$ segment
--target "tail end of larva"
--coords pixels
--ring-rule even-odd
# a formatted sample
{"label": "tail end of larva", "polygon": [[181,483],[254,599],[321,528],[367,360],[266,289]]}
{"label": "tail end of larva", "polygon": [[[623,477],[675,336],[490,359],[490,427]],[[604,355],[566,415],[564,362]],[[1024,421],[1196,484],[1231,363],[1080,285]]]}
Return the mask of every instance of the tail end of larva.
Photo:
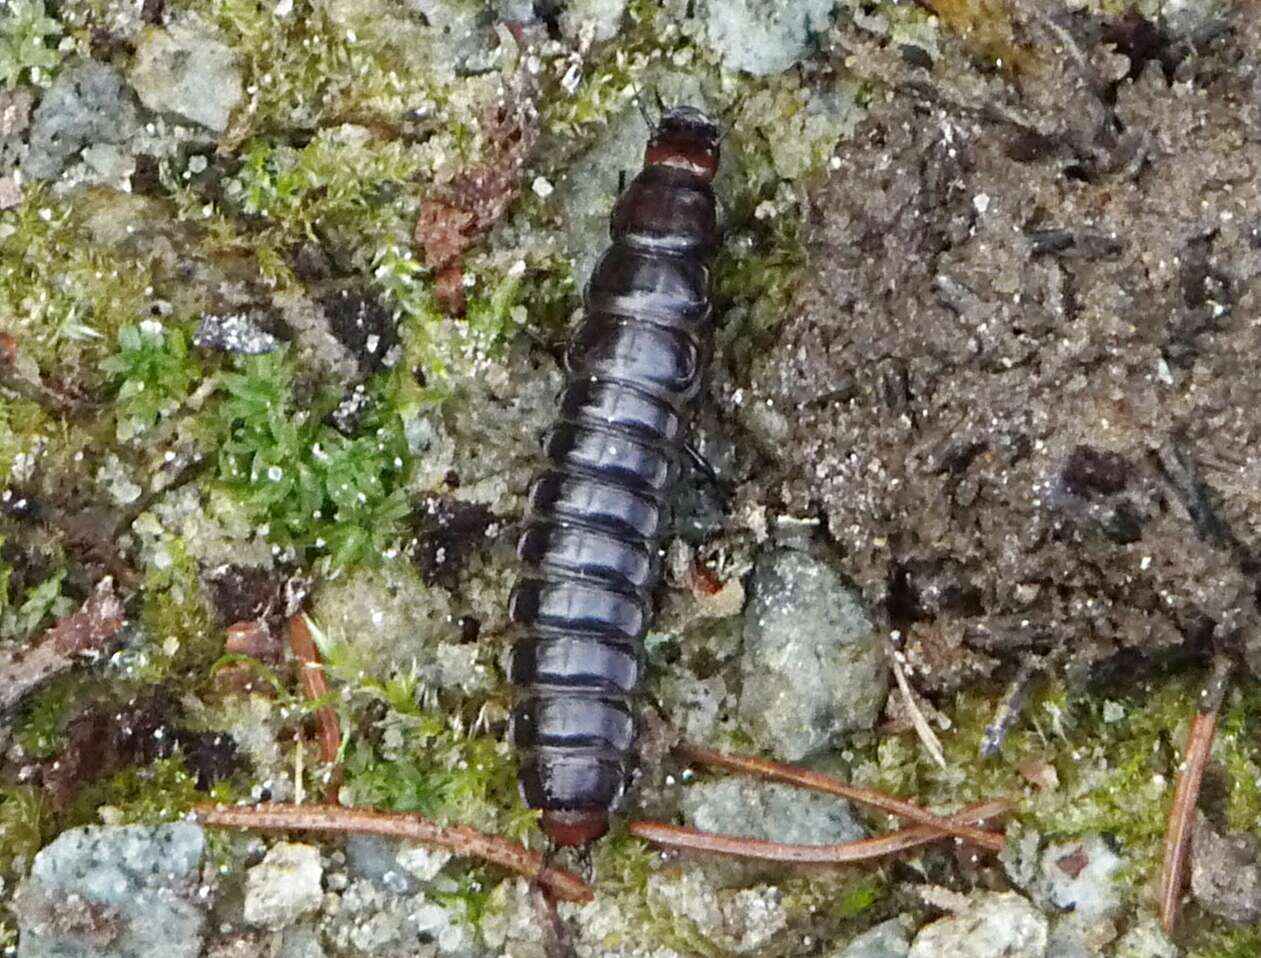
{"label": "tail end of larva", "polygon": [[540,827],[554,845],[564,847],[589,845],[604,835],[609,828],[609,815],[605,812],[594,810],[545,810],[540,817]]}

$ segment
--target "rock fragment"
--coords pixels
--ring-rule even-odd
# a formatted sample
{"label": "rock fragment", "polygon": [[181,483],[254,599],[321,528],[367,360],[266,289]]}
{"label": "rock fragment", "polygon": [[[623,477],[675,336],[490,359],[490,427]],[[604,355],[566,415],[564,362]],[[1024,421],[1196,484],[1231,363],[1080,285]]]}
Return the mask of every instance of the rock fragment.
{"label": "rock fragment", "polygon": [[318,850],[315,846],[292,843],[279,843],[269,850],[261,863],[251,868],[247,874],[244,910],[246,922],[277,931],[320,908],[323,894],[321,883],[323,871]]}
{"label": "rock fragment", "polygon": [[823,844],[857,840],[866,836],[866,830],[855,818],[847,801],[830,796],[807,792],[782,784],[739,778],[726,778],[692,785],[685,791],[682,801],[683,813],[688,824],[701,830],[790,843]]}
{"label": "rock fragment", "polygon": [[910,946],[908,930],[909,923],[906,918],[901,916],[875,926],[858,936],[842,949],[834,954],[834,958],[907,958]]}
{"label": "rock fragment", "polygon": [[929,924],[916,935],[908,954],[908,958],[1034,958],[1045,958],[1048,938],[1048,923],[1046,917],[1024,898],[1014,893],[986,893],[975,896],[964,911]]}
{"label": "rock fragment", "polygon": [[1255,838],[1246,834],[1219,834],[1201,812],[1197,819],[1194,835],[1191,869],[1191,889],[1196,901],[1209,912],[1236,923],[1249,924],[1261,921],[1261,852]]}
{"label": "rock fragment", "polygon": [[741,70],[757,75],[769,75],[787,70],[809,54],[816,35],[827,29],[834,4],[833,0],[710,0],[705,17],[708,43],[728,68]]}
{"label": "rock fragment", "polygon": [[[56,176],[87,148],[103,145],[119,145],[127,143],[138,130],[137,111],[118,71],[107,65],[93,61],[81,61],[67,66],[60,72],[35,111],[29,132],[30,146],[22,168],[25,176],[32,179],[48,179]],[[93,156],[99,164],[106,162],[104,154],[99,151]]]}
{"label": "rock fragment", "polygon": [[837,734],[871,727],[883,704],[887,687],[887,667],[872,624],[857,595],[830,566],[802,552],[783,549],[761,557],[754,568],[750,602],[745,613],[742,662],[743,687],[739,704],[740,719],[757,743],[784,761],[797,761],[825,749]]}
{"label": "rock fragment", "polygon": [[204,899],[197,891],[204,846],[203,831],[196,825],[179,823],[158,826],[88,827],[68,830],[36,855],[30,876],[19,888],[11,905],[20,929],[19,958],[132,958],[143,955],[159,955],[165,958],[196,958],[201,949],[205,922]]}
{"label": "rock fragment", "polygon": [[243,88],[240,69],[233,51],[193,21],[176,21],[165,29],[152,32],[140,43],[130,78],[142,103],[151,110],[160,113],[172,113],[221,134],[227,127],[232,113],[243,97]]}

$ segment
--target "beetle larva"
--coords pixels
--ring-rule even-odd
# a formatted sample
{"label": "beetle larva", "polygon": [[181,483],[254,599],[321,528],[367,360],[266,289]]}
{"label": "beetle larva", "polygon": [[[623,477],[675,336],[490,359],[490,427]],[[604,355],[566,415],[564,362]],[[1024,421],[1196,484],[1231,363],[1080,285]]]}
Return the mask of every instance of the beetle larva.
{"label": "beetle larva", "polygon": [[510,741],[521,750],[520,786],[527,805],[542,810],[541,827],[556,845],[583,845],[601,836],[627,782],[636,728],[631,704],[644,670],[642,642],[650,620],[669,492],[678,473],[690,408],[700,390],[712,339],[707,260],[718,239],[716,200],[711,186],[720,159],[718,126],[693,107],[668,110],[651,133],[642,169],[617,200],[611,217],[611,246],[597,263],[585,293],[585,316],[566,349],[567,378],[556,424],[544,440],[546,464],[529,489],[528,510],[517,553],[525,567],[510,599],[510,618],[520,629],[508,673],[521,692],[510,721]]}

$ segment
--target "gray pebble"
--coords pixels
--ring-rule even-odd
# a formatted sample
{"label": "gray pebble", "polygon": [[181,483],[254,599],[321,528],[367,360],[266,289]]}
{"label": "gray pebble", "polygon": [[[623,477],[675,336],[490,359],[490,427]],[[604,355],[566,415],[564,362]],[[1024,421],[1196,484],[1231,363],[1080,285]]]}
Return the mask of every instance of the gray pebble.
{"label": "gray pebble", "polygon": [[572,39],[582,39],[597,42],[604,42],[616,36],[627,4],[626,0],[572,0],[563,6],[559,24],[562,34]]}
{"label": "gray pebble", "polygon": [[752,597],[745,612],[741,668],[744,681],[739,704],[740,719],[755,741],[783,760],[796,761],[825,749],[837,734],[871,727],[881,710],[887,689],[887,666],[873,626],[857,594],[830,566],[804,553],[783,549],[761,556],[752,577]]}
{"label": "gray pebble", "polygon": [[130,79],[144,105],[157,113],[172,113],[219,133],[226,129],[232,112],[243,98],[243,87],[240,69],[233,51],[193,22],[177,21],[164,30],[158,30],[148,34],[139,46]]}
{"label": "gray pebble", "polygon": [[1120,910],[1122,901],[1115,877],[1124,862],[1099,835],[1087,835],[1078,840],[1054,845],[1047,848],[1042,855],[1040,886],[1049,908],[1055,911],[1070,912],[1082,922],[1094,922],[1108,919]]}
{"label": "gray pebble", "polygon": [[1191,866],[1191,889],[1195,898],[1207,911],[1233,922],[1244,924],[1261,921],[1261,856],[1256,839],[1246,834],[1218,834],[1201,812],[1197,817]]}
{"label": "gray pebble", "polygon": [[[94,61],[82,61],[65,67],[44,96],[34,114],[30,131],[30,148],[23,165],[23,174],[32,180],[56,177],[86,147],[104,144],[125,144],[138,130],[137,111],[119,73],[111,67]],[[115,171],[125,164],[116,157],[107,160],[105,153],[95,155],[97,162],[107,162]]]}
{"label": "gray pebble", "polygon": [[262,862],[248,869],[243,915],[248,923],[277,931],[297,921],[301,916],[317,911],[322,903],[322,867],[318,849],[313,846],[293,843],[278,843],[268,851]]}
{"label": "gray pebble", "polygon": [[1049,927],[1046,917],[1024,898],[1014,893],[979,893],[962,912],[938,920],[921,929],[912,944],[907,958],[1045,958]]}
{"label": "gray pebble", "polygon": [[769,75],[787,70],[810,53],[815,35],[827,29],[835,4],[834,0],[709,0],[705,18],[708,43],[728,68],[745,71],[757,75]]}
{"label": "gray pebble", "polygon": [[36,855],[30,876],[19,888],[11,905],[20,928],[18,958],[196,958],[202,946],[206,900],[197,893],[205,837],[198,826],[181,823],[157,826],[89,827],[68,830]]}
{"label": "gray pebble", "polygon": [[834,958],[906,958],[910,949],[909,932],[909,921],[901,916],[875,926],[857,937],[841,950],[835,953]]}
{"label": "gray pebble", "polygon": [[745,779],[729,778],[691,785],[682,797],[682,809],[687,823],[701,830],[790,843],[822,844],[857,840],[867,836],[865,829],[855,818],[849,803],[836,797],[807,792],[782,784]]}

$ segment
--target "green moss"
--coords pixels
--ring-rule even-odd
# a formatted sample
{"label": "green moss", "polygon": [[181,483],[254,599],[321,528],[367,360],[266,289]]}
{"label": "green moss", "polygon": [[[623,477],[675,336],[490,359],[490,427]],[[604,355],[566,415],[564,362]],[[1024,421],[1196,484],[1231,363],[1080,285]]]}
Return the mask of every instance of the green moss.
{"label": "green moss", "polygon": [[[12,569],[0,560],[0,639],[34,639],[42,628],[50,624],[54,618],[70,613],[76,606],[75,600],[62,593],[66,572],[62,569],[26,589],[20,596],[11,596]],[[0,545],[5,541],[0,536]]]}
{"label": "green moss", "polygon": [[1226,825],[1230,831],[1253,831],[1261,827],[1261,751],[1256,740],[1255,730],[1261,717],[1261,695],[1250,681],[1237,682],[1228,700],[1220,718],[1213,756],[1221,761],[1227,780],[1226,809]]}
{"label": "green moss", "polygon": [[60,737],[66,725],[84,701],[87,689],[95,679],[80,672],[69,672],[51,679],[36,691],[25,704],[16,727],[16,736],[28,758],[37,760],[52,757],[61,745]]}
{"label": "green moss", "polygon": [[416,21],[395,15],[392,11],[367,5],[350,23],[333,21],[327,5],[309,0],[296,0],[287,16],[276,16],[274,4],[261,4],[251,0],[194,0],[185,8],[199,13],[218,26],[226,41],[243,59],[246,87],[252,90],[251,109],[237,120],[251,132],[314,129],[342,122],[393,124],[424,101],[434,86],[427,49],[429,38]]}
{"label": "green moss", "polygon": [[123,327],[135,324],[148,301],[153,281],[148,263],[131,258],[125,259],[101,252],[84,241],[75,224],[71,207],[30,185],[18,207],[0,213],[0,319],[15,338],[23,356],[33,359],[49,382],[62,385],[73,384],[90,393],[100,384],[99,362],[113,347]]}
{"label": "green moss", "polygon": [[141,436],[163,419],[173,414],[187,397],[190,388],[200,378],[201,368],[195,356],[190,355],[187,334],[180,327],[148,322],[124,327],[120,332],[118,352],[102,361],[101,368],[117,391],[113,402],[118,441],[125,442]]}
{"label": "green moss", "polygon": [[40,797],[37,789],[20,786],[0,786],[0,877],[16,877],[12,874],[15,864],[29,865],[29,860],[42,845],[43,811]]}
{"label": "green moss", "polygon": [[[854,770],[856,780],[946,808],[1003,796],[1013,801],[1013,818],[1052,839],[1099,831],[1116,837],[1131,864],[1126,877],[1139,883],[1158,867],[1172,785],[1181,757],[1180,744],[1201,676],[1175,674],[1156,677],[1144,686],[1117,691],[1111,699],[1098,688],[1071,697],[1060,682],[1049,683],[1033,694],[1022,718],[1008,734],[997,758],[987,761],[979,758],[979,743],[995,707],[995,697],[977,690],[957,695],[947,712],[954,726],[941,737],[947,768],[938,768],[913,736],[886,738],[866,747]],[[1017,770],[1025,762],[1046,764],[1055,770],[1059,785],[1045,788],[1032,787]]]}
{"label": "green moss", "polygon": [[132,766],[81,790],[59,820],[59,826],[63,829],[101,822],[101,808],[110,808],[109,819],[111,824],[150,824],[180,820],[197,804],[204,802],[233,802],[237,797],[228,783],[215,784],[208,792],[197,789],[196,778],[187,771],[183,756],[177,752],[169,757],[157,760],[145,766]]}
{"label": "green moss", "polygon": [[399,140],[381,141],[362,128],[337,128],[319,131],[301,150],[267,138],[255,138],[241,148],[241,170],[225,184],[226,210],[257,220],[262,233],[251,238],[281,250],[310,239],[348,259],[355,270],[367,271],[375,254],[384,244],[408,242],[419,204],[416,191],[408,187],[421,162],[414,148]]}
{"label": "green moss", "polygon": [[11,90],[27,75],[33,83],[46,84],[61,58],[54,39],[61,33],[61,23],[46,15],[44,0],[0,0],[0,83]]}
{"label": "green moss", "polygon": [[[229,394],[218,410],[219,449],[217,482],[240,502],[256,526],[265,528],[269,541],[305,560],[325,556],[335,567],[376,559],[391,550],[408,507],[403,489],[409,455],[400,417],[388,403],[374,401],[356,436],[347,437],[323,421],[339,401],[334,393],[301,400],[296,396],[293,361],[284,350],[270,354],[240,359],[236,371],[225,375],[223,384]],[[378,376],[370,395],[379,401],[390,379]]]}
{"label": "green moss", "polygon": [[[521,803],[516,784],[516,768],[511,750],[501,738],[470,729],[461,711],[441,709],[429,702],[415,676],[403,672],[384,680],[370,675],[348,643],[337,641],[312,623],[310,628],[332,685],[340,690],[336,703],[341,713],[346,776],[343,799],[355,805],[417,812],[441,822],[458,822],[519,839],[533,829],[534,814]],[[355,735],[353,729],[370,729],[365,735]]]}
{"label": "green moss", "polygon": [[137,665],[137,679],[151,683],[168,682],[197,686],[222,650],[222,641],[202,589],[198,566],[189,554],[182,539],[172,536],[163,541],[161,561],[149,566],[141,593],[143,598],[140,619],[148,640],[143,659]]}
{"label": "green moss", "polygon": [[1261,926],[1255,925],[1210,933],[1191,947],[1188,958],[1252,958],[1261,953]]}

